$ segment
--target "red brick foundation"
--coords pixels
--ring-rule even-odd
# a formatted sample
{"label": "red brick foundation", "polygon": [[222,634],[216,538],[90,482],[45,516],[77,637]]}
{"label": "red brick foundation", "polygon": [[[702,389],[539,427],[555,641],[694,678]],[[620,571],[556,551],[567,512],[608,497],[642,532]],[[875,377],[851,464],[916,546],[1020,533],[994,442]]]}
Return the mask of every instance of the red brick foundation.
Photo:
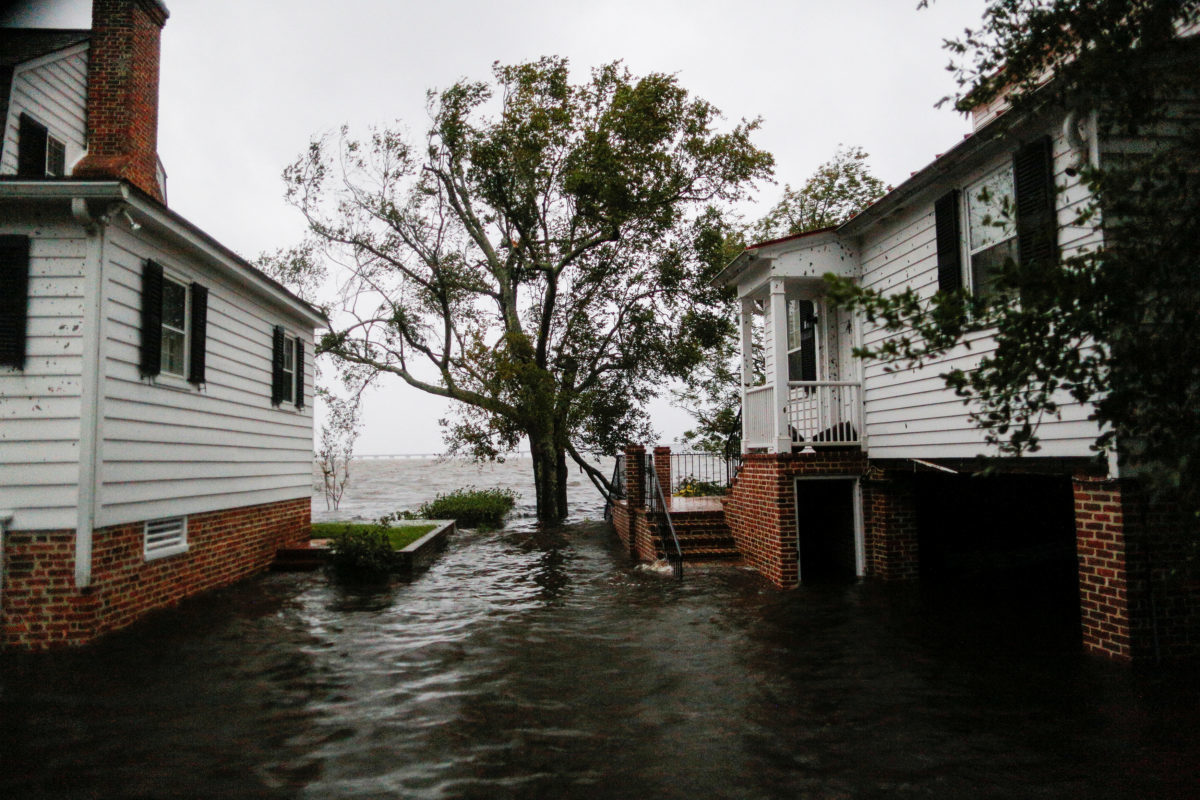
{"label": "red brick foundation", "polygon": [[797,525],[794,484],[797,478],[832,477],[858,478],[863,480],[864,521],[867,556],[866,574],[887,579],[909,579],[917,576],[916,526],[911,488],[899,478],[893,478],[879,470],[869,470],[865,453],[857,448],[829,448],[810,453],[748,454],[725,504],[726,521],[745,560],[774,584],[783,588],[795,587],[799,581]]}
{"label": "red brick foundation", "polygon": [[143,522],[98,529],[93,534],[92,586],[79,591],[74,582],[74,531],[15,531],[7,534],[4,544],[3,594],[0,605],[0,643],[33,649],[84,644],[102,634],[126,626],[150,610],[172,605],[185,597],[231,583],[268,567],[278,548],[305,540],[310,536],[311,502],[308,497],[274,503],[191,515],[187,519],[188,552],[147,562],[143,555]]}
{"label": "red brick foundation", "polygon": [[1076,476],[1074,491],[1082,637],[1085,650],[1119,660],[1175,660],[1200,656],[1200,580],[1192,563],[1196,545],[1189,534],[1187,520],[1175,509],[1150,503],[1134,483]]}

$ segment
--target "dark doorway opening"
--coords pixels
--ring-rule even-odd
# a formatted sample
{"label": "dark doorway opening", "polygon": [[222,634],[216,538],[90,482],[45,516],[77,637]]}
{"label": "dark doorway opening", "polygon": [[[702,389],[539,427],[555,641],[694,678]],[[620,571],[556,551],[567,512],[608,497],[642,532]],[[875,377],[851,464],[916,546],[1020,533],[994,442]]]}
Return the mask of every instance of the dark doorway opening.
{"label": "dark doorway opening", "polygon": [[796,481],[796,502],[801,582],[853,580],[858,576],[855,513],[855,480],[850,478],[840,479],[800,479]]}
{"label": "dark doorway opening", "polygon": [[922,583],[926,590],[971,617],[971,626],[981,636],[1045,637],[1048,644],[1077,642],[1079,634],[1079,604],[1073,492],[1068,476],[1001,475],[987,476],[919,474],[916,480],[917,517]]}

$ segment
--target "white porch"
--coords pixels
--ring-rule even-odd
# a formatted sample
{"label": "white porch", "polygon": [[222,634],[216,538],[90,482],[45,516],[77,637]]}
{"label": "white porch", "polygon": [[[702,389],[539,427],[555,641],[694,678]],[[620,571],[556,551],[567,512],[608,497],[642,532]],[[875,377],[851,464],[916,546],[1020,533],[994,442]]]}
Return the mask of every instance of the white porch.
{"label": "white porch", "polygon": [[787,248],[783,253],[767,255],[762,248],[748,257],[735,279],[741,301],[741,337],[743,404],[743,451],[789,452],[793,449],[856,446],[865,447],[863,432],[863,398],[860,366],[852,351],[861,338],[858,319],[824,301],[824,273],[851,275],[856,259],[828,234],[822,232],[769,248]]}

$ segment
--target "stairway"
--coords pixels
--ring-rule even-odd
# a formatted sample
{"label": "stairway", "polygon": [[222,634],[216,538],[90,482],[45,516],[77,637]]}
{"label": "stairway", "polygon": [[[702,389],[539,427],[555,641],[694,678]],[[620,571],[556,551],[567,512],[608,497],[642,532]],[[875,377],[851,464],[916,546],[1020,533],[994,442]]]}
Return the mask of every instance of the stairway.
{"label": "stairway", "polygon": [[[685,563],[708,563],[731,564],[741,563],[742,557],[735,544],[732,534],[725,521],[719,498],[697,498],[711,501],[703,508],[675,508],[681,498],[672,498],[671,518]],[[657,526],[659,534],[657,543],[661,554],[666,552],[662,539],[662,535],[670,536],[665,530],[665,523]]]}

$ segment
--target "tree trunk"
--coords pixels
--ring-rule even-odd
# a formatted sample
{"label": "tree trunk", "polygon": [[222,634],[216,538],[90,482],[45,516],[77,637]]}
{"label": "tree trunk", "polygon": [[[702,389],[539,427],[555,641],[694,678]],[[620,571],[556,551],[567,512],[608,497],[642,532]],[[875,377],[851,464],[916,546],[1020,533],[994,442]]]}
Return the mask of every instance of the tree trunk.
{"label": "tree trunk", "polygon": [[558,524],[565,516],[565,486],[560,490],[559,453],[553,443],[552,437],[535,437],[531,435],[530,442],[534,473],[537,519],[544,524]]}
{"label": "tree trunk", "polygon": [[557,509],[560,519],[565,519],[568,513],[567,502],[567,489],[568,477],[566,455],[565,449],[557,447],[556,458],[557,488]]}

